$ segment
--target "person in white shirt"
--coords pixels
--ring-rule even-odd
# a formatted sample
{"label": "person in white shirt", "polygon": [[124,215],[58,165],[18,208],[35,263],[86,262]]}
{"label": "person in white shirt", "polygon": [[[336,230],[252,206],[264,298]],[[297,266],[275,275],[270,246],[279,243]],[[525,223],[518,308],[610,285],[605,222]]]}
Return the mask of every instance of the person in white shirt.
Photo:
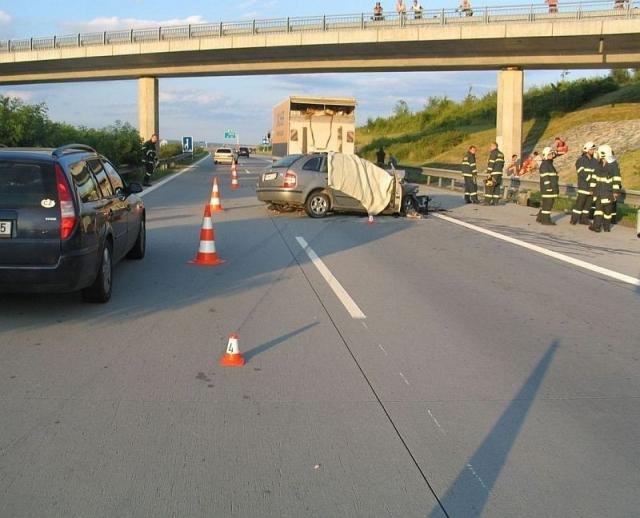
{"label": "person in white shirt", "polygon": [[413,4],[411,9],[413,13],[415,19],[417,20],[422,18],[422,7],[419,1],[420,0],[413,0]]}

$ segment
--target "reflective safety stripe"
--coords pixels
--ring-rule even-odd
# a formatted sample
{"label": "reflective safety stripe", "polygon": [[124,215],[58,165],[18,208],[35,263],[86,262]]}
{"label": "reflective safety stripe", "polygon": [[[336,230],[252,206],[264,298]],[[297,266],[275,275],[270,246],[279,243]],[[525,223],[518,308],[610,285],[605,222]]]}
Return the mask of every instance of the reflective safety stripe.
{"label": "reflective safety stripe", "polygon": [[558,194],[542,194],[541,198],[557,198],[558,196]]}
{"label": "reflective safety stripe", "polygon": [[574,209],[573,208],[572,213],[577,214],[581,214],[582,212],[582,211]]}
{"label": "reflective safety stripe", "polygon": [[583,190],[578,190],[578,193],[581,194],[587,195],[591,194],[591,192]]}
{"label": "reflective safety stripe", "polygon": [[602,216],[604,213],[601,211],[596,210],[594,213],[594,216]]}
{"label": "reflective safety stripe", "polygon": [[544,214],[551,214],[551,212],[549,211],[541,210],[541,213]]}
{"label": "reflective safety stripe", "polygon": [[601,201],[601,202],[607,204],[605,203],[610,203],[610,200],[607,198],[603,198]]}
{"label": "reflective safety stripe", "polygon": [[612,219],[612,215],[610,214],[604,214],[604,219],[606,220],[610,220]]}

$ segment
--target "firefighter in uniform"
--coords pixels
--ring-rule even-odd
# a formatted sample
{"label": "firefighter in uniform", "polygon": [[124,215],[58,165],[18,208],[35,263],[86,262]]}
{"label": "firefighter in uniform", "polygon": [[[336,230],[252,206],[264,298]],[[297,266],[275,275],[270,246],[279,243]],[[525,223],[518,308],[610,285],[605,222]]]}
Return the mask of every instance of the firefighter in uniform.
{"label": "firefighter in uniform", "polygon": [[487,173],[488,177],[485,181],[485,196],[484,205],[498,205],[500,194],[500,188],[502,181],[502,177],[504,166],[504,154],[498,148],[498,144],[494,141],[490,146],[490,156],[489,154]]}
{"label": "firefighter in uniform", "polygon": [[589,229],[596,232],[603,230],[608,233],[611,229],[612,207],[612,202],[617,197],[621,187],[621,180],[619,167],[612,150],[609,145],[604,144],[598,147],[599,166],[596,171],[595,202],[595,209],[593,222]]}
{"label": "firefighter in uniform", "polygon": [[578,196],[572,211],[570,223],[574,225],[578,223],[588,225],[589,223],[589,211],[591,206],[593,195],[593,191],[590,185],[592,179],[595,175],[596,170],[598,167],[598,160],[594,155],[596,148],[595,144],[589,140],[583,147],[583,153],[576,162]]}
{"label": "firefighter in uniform", "polygon": [[470,145],[467,152],[464,156],[462,163],[462,173],[464,181],[464,198],[466,203],[478,203],[477,180],[476,181],[477,176],[476,157],[475,155],[476,151],[476,146]]}
{"label": "firefighter in uniform", "polygon": [[556,223],[551,220],[551,213],[555,200],[558,196],[559,192],[558,174],[553,163],[556,153],[551,147],[545,147],[542,153],[542,162],[540,166],[540,179],[541,207],[536,221],[544,225],[555,225]]}
{"label": "firefighter in uniform", "polygon": [[144,142],[142,149],[143,156],[142,159],[145,171],[143,185],[147,186],[151,185],[151,177],[156,167],[158,159],[157,157],[156,144],[158,141],[158,135],[154,133],[148,141]]}

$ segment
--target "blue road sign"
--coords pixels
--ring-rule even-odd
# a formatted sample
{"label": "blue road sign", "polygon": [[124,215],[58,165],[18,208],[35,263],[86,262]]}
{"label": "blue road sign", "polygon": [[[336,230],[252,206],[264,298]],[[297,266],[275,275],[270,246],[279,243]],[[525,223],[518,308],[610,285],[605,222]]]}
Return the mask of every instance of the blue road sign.
{"label": "blue road sign", "polygon": [[182,148],[185,153],[189,152],[193,153],[193,137],[189,136],[185,137],[182,137]]}

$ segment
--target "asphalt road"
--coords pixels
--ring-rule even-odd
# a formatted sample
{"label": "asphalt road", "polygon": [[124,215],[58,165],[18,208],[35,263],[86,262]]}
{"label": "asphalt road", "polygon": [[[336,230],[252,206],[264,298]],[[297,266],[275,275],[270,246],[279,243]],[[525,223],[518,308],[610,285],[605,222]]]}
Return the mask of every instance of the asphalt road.
{"label": "asphalt road", "polygon": [[[116,269],[113,298],[108,305],[87,305],[75,295],[0,296],[0,517],[231,516],[280,517],[312,516],[477,517],[635,517],[640,507],[640,363],[638,320],[640,289],[437,219],[413,220],[380,217],[373,226],[354,214],[313,220],[300,213],[271,214],[254,198],[255,173],[265,164],[254,158],[242,163],[239,191],[229,191],[229,168],[207,161],[144,196],[148,212],[148,247],[146,260],[122,262]],[[196,254],[204,205],[209,200],[213,173],[221,179],[223,213],[213,215],[217,252],[228,263],[212,269],[187,264]],[[218,366],[230,332],[238,331],[247,366],[235,369]],[[307,254],[315,252],[365,318],[353,317]]]}

